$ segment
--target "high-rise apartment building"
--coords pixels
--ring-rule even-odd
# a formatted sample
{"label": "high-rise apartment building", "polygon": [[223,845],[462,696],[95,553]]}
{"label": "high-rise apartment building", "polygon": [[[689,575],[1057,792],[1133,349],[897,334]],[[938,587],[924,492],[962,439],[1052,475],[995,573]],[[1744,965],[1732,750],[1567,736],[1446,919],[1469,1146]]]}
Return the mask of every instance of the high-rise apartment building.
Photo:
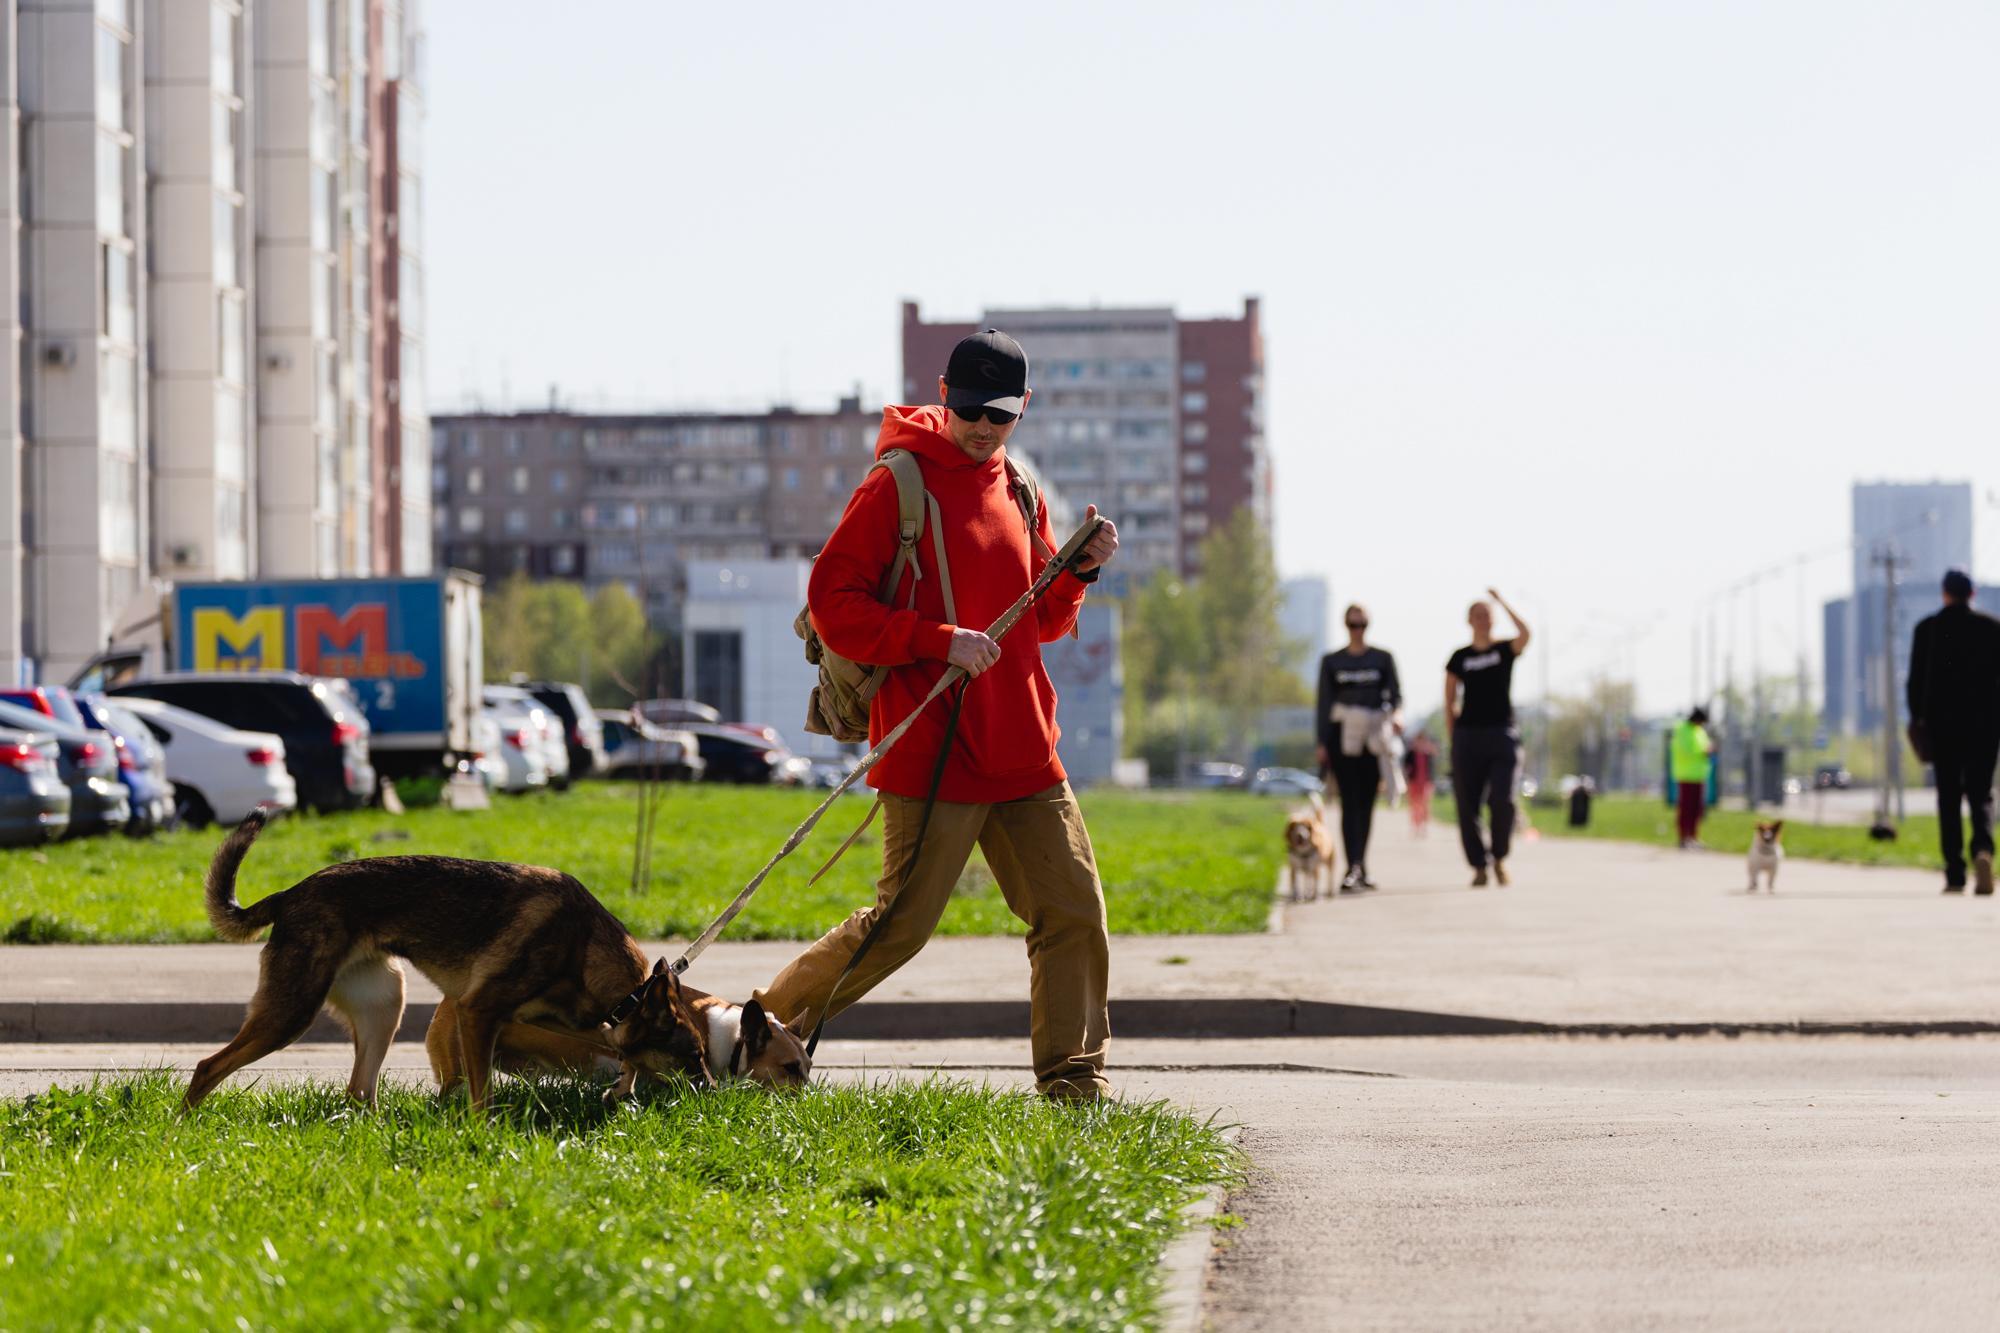
{"label": "high-rise apartment building", "polygon": [[914,301],[903,304],[903,394],[908,402],[933,402],[951,346],[979,327],[999,327],[1020,341],[1029,356],[1033,402],[1011,444],[1077,504],[1094,503],[1119,523],[1122,553],[1114,572],[1125,585],[1161,568],[1196,575],[1202,539],[1246,506],[1268,527],[1272,480],[1264,427],[1263,352],[1258,298],[1251,297],[1238,318],[1182,319],[1170,308],[1078,309],[987,309],[978,322],[926,322]]}
{"label": "high-rise apartment building", "polygon": [[61,676],[105,644],[121,612],[155,579],[419,572],[429,568],[427,428],[421,386],[415,0],[0,0],[0,75],[6,82],[5,258],[0,264],[11,349],[0,386],[0,678]]}

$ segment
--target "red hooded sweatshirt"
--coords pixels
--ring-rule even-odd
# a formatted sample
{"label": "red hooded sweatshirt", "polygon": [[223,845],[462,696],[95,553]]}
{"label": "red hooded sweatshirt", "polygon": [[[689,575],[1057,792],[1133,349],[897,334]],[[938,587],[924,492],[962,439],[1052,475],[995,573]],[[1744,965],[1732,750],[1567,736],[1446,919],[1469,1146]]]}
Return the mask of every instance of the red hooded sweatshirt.
{"label": "red hooded sweatshirt", "polygon": [[[892,667],[871,705],[871,745],[909,714],[945,670],[954,626],[947,619],[928,518],[913,555],[921,571],[914,608],[907,610],[913,574],[906,574],[886,606],[880,591],[898,549],[899,504],[893,475],[877,468],[859,486],[813,568],[807,593],[811,620],[825,644],[854,661]],[[983,803],[1017,799],[1061,782],[1067,776],[1057,756],[1056,694],[1041,659],[1040,645],[1072,630],[1087,586],[1067,571],[1001,642],[998,662],[970,683],[937,798],[946,802]],[[1040,571],[1020,508],[1008,488],[1003,448],[982,464],[971,459],[948,437],[943,405],[886,407],[876,453],[901,448],[917,456],[924,484],[939,506],[957,616],[965,627],[984,630],[1029,588]],[[881,791],[921,800],[927,794],[949,713],[949,691],[935,702],[870,773],[869,783]],[[1053,550],[1056,545],[1044,507],[1039,516],[1042,540]]]}

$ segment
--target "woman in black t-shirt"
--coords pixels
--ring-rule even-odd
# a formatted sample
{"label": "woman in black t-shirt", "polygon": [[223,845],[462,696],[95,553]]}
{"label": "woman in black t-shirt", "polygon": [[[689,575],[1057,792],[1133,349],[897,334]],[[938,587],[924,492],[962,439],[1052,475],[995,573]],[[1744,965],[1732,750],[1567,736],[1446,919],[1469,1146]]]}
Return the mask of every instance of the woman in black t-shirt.
{"label": "woman in black t-shirt", "polygon": [[[1515,792],[1520,766],[1520,741],[1511,701],[1512,665],[1531,640],[1530,629],[1496,591],[1488,589],[1489,594],[1513,622],[1515,637],[1499,641],[1492,637],[1492,609],[1484,602],[1474,603],[1468,614],[1474,642],[1453,652],[1446,666],[1445,707],[1450,724],[1453,785],[1464,852],[1475,873],[1472,888],[1487,886],[1489,861],[1495,878],[1502,887],[1510,883],[1506,865],[1515,815]],[[1490,846],[1479,824],[1482,800],[1490,811]]]}
{"label": "woman in black t-shirt", "polygon": [[1350,641],[1346,648],[1324,655],[1320,665],[1317,707],[1318,755],[1322,776],[1331,771],[1339,793],[1344,849],[1348,864],[1339,889],[1343,893],[1365,892],[1376,887],[1366,871],[1366,857],[1373,812],[1380,785],[1386,732],[1402,733],[1401,692],[1394,660],[1390,653],[1366,643],[1368,614],[1359,604],[1348,606],[1344,618]]}

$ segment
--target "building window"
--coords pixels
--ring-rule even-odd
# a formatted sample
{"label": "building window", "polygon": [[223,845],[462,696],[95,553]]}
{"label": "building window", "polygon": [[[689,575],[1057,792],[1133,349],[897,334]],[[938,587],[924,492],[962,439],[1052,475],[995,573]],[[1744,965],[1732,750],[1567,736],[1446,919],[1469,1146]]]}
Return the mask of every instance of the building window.
{"label": "building window", "polygon": [[221,378],[231,383],[240,385],[246,383],[246,336],[244,295],[239,291],[230,290],[217,293],[218,369]]}
{"label": "building window", "polygon": [[567,494],[569,483],[569,475],[566,469],[554,469],[550,474],[549,480],[551,492],[558,495]]}
{"label": "building window", "polygon": [[558,545],[551,548],[550,559],[551,572],[560,575],[569,575],[574,573],[576,564],[575,549],[568,545]]}
{"label": "building window", "polygon": [[508,534],[517,536],[524,534],[528,531],[529,523],[527,510],[520,508],[510,508],[506,513],[504,523],[505,530]]}
{"label": "building window", "polygon": [[112,342],[136,343],[136,310],[134,290],[134,256],[122,245],[108,242],[101,245],[103,274],[102,285],[104,307],[101,313],[101,325]]}
{"label": "building window", "polygon": [[211,15],[210,44],[211,84],[216,90],[233,94],[240,91],[237,56],[239,15],[219,5]]}
{"label": "building window", "polygon": [[136,361],[130,353],[106,349],[100,356],[100,441],[105,448],[136,456],[138,448]]}
{"label": "building window", "polygon": [[1208,493],[1205,482],[1191,482],[1183,485],[1181,493],[1181,499],[1184,506],[1206,506]]}
{"label": "building window", "polygon": [[462,450],[469,457],[479,457],[482,449],[482,442],[479,432],[469,429],[462,435]]}
{"label": "building window", "polygon": [[1206,368],[1205,363],[1196,361],[1183,362],[1181,369],[1183,382],[1192,384],[1204,382],[1206,377]]}
{"label": "building window", "polygon": [[828,494],[839,494],[843,489],[843,483],[842,470],[835,466],[826,466],[823,472],[823,491]]}
{"label": "building window", "polygon": [[214,198],[212,208],[212,258],[215,280],[219,285],[239,286],[237,234],[237,206],[233,196],[218,192]]}
{"label": "building window", "polygon": [[726,719],[740,718],[742,714],[743,658],[741,631],[696,631],[693,636],[692,671],[693,698],[716,708]]}
{"label": "building window", "polygon": [[799,489],[800,481],[800,474],[798,468],[786,468],[782,470],[781,483],[784,490],[788,492],[794,492]]}
{"label": "building window", "polygon": [[108,454],[100,459],[100,486],[102,539],[102,552],[105,557],[122,560],[136,560],[138,548],[137,462],[135,458]]}
{"label": "building window", "polygon": [[1205,474],[1208,464],[1207,454],[1196,452],[1191,452],[1183,455],[1182,460],[1182,469],[1184,473],[1192,475]]}
{"label": "building window", "polygon": [[96,27],[97,67],[95,76],[96,116],[100,125],[119,130],[126,128],[126,62],[127,44],[117,32],[105,27]]}
{"label": "building window", "polygon": [[211,111],[212,130],[211,161],[212,179],[219,188],[234,190],[237,183],[237,167],[238,119],[240,112],[232,100],[218,97],[213,101]]}
{"label": "building window", "polygon": [[120,237],[127,234],[125,219],[127,149],[119,135],[100,133],[97,143],[97,219],[100,232],[108,236]]}
{"label": "building window", "polygon": [[465,489],[467,494],[475,496],[483,494],[484,479],[482,466],[475,465],[467,468]]}
{"label": "building window", "polygon": [[524,438],[520,430],[508,430],[505,435],[503,448],[506,454],[511,457],[521,456],[525,447]]}
{"label": "building window", "polygon": [[1183,437],[1186,443],[1196,445],[1204,443],[1208,437],[1209,431],[1207,423],[1200,421],[1191,421],[1184,424]]}
{"label": "building window", "polygon": [[244,398],[241,389],[232,385],[217,384],[214,391],[214,413],[215,466],[218,477],[240,483],[246,479],[246,431]]}
{"label": "building window", "polygon": [[553,511],[552,518],[553,527],[559,531],[568,531],[573,529],[575,525],[575,519],[574,512],[567,508],[558,508]]}
{"label": "building window", "polygon": [[474,505],[460,506],[459,515],[459,528],[461,533],[471,534],[483,531],[483,511]]}
{"label": "building window", "polygon": [[1197,414],[1207,411],[1208,401],[1205,391],[1190,391],[1183,394],[1182,399],[1182,410],[1187,413]]}
{"label": "building window", "polygon": [[517,495],[523,495],[528,493],[530,481],[530,469],[525,466],[517,466],[512,469],[510,481],[512,492]]}

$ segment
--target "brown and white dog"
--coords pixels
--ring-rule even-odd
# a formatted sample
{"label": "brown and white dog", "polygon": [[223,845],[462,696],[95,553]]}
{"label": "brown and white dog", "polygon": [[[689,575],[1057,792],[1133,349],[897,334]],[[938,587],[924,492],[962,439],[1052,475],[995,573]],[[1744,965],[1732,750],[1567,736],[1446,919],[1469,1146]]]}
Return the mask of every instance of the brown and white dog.
{"label": "brown and white dog", "polygon": [[1757,892],[1760,876],[1765,879],[1767,892],[1775,892],[1775,880],[1785,855],[1781,841],[1784,820],[1769,822],[1758,822],[1747,859],[1749,881],[1748,892]]}
{"label": "brown and white dog", "polygon": [[1330,892],[1334,870],[1334,847],[1331,833],[1326,823],[1324,804],[1317,793],[1312,793],[1308,807],[1293,810],[1287,820],[1285,835],[1288,861],[1290,897],[1293,902],[1318,899],[1323,884]]}
{"label": "brown and white dog", "polygon": [[[686,986],[661,959],[648,977],[630,1014],[596,1033],[559,1032],[514,1021],[501,1026],[496,1051],[495,1067],[511,1073],[537,1072],[616,1076],[607,1101],[631,1096],[639,1077],[688,1076],[698,1085],[713,1085],[736,1077],[773,1088],[804,1086],[812,1063],[801,1039],[754,1000],[740,1006]],[[458,1006],[447,996],[437,1008],[424,1042],[442,1093],[450,1091],[461,1079]],[[695,1034],[693,1061],[679,1035],[685,1031]]]}
{"label": "brown and white dog", "polygon": [[205,877],[210,924],[226,940],[248,940],[268,925],[258,984],[237,1037],[197,1066],[183,1106],[196,1107],[227,1075],[299,1039],[325,1004],[350,1028],[356,1049],[349,1095],[373,1103],[381,1066],[402,1019],[405,958],[437,985],[453,1005],[460,1066],[474,1105],[485,1107],[498,1034],[511,1021],[577,1033],[596,1032],[624,999],[641,999],[604,1037],[622,1063],[647,1068],[701,1069],[707,1035],[689,1007],[658,987],[636,942],[611,913],[573,877],[548,868],[434,856],[388,856],[334,864],[245,908],[235,898],[237,871],[269,815],[259,809],[225,838]]}

